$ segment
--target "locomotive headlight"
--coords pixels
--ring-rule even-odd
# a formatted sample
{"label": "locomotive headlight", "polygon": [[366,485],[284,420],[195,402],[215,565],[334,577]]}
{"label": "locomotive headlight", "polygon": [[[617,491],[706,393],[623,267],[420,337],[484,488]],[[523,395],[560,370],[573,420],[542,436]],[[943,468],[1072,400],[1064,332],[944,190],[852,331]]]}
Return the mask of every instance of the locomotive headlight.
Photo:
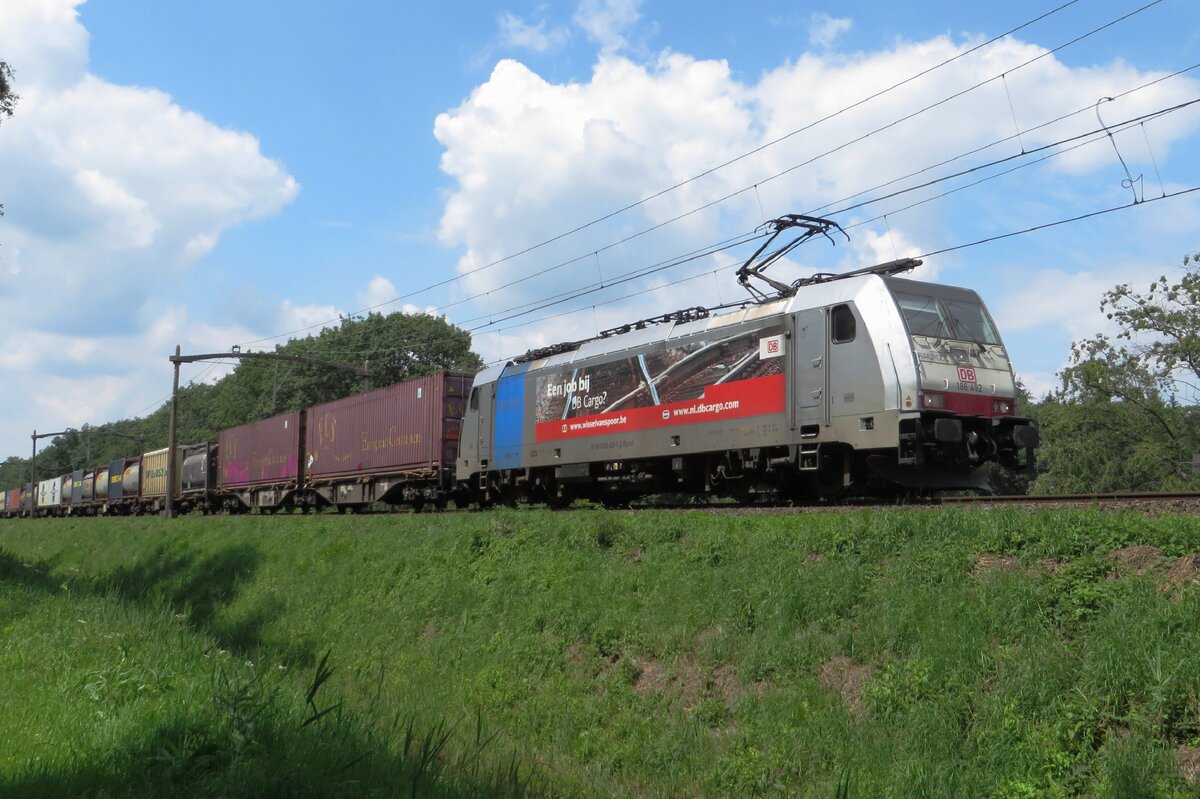
{"label": "locomotive headlight", "polygon": [[939,393],[927,392],[922,395],[922,407],[927,408],[940,409],[945,407],[945,396]]}
{"label": "locomotive headlight", "polygon": [[997,400],[993,402],[993,413],[1000,415],[1007,415],[1011,413],[1013,409],[1013,403],[1009,400]]}

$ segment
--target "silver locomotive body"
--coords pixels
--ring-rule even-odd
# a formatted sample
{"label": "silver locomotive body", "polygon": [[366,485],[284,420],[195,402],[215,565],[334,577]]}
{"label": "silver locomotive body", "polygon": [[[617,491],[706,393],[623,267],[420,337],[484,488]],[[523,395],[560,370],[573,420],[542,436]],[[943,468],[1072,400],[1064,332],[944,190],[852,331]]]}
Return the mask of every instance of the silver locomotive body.
{"label": "silver locomotive body", "polygon": [[1016,416],[1016,387],[1008,357],[983,304],[973,291],[873,274],[807,286],[793,296],[702,319],[659,324],[585,342],[548,357],[491,368],[477,374],[468,400],[456,473],[463,499],[559,501],[578,497],[620,502],[645,493],[708,493],[750,498],[763,493],[794,499],[886,490],[890,487],[935,488],[980,487],[974,470],[992,460],[1010,469],[1031,461],[1038,434],[1026,419]]}

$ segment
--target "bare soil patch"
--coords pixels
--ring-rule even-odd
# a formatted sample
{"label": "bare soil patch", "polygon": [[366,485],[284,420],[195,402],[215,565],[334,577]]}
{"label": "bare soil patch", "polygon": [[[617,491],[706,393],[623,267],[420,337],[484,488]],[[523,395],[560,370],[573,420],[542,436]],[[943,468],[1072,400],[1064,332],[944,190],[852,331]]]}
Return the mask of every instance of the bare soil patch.
{"label": "bare soil patch", "polygon": [[1163,588],[1179,588],[1200,582],[1200,554],[1191,554],[1179,558],[1172,562],[1168,568],[1163,579]]}
{"label": "bare soil patch", "polygon": [[1047,558],[1040,561],[1039,564],[1041,568],[1050,574],[1055,574],[1067,564],[1063,561],[1055,558]]}
{"label": "bare soil patch", "polygon": [[684,655],[669,669],[655,658],[639,658],[636,662],[639,672],[633,686],[636,692],[643,695],[653,692],[671,692],[678,696],[682,707],[686,710],[694,709],[705,697],[719,696],[728,704],[750,691],[760,697],[766,690],[766,681],[760,681],[750,685],[743,685],[736,667],[727,663],[721,664],[708,676],[690,655]]}
{"label": "bare soil patch", "polygon": [[1200,784],[1200,747],[1181,745],[1175,750],[1175,761],[1181,777],[1186,781],[1193,784]]}
{"label": "bare soil patch", "polygon": [[587,659],[583,645],[578,642],[574,642],[568,648],[566,654],[566,659],[568,666],[578,669],[583,668]]}
{"label": "bare soil patch", "polygon": [[662,690],[668,681],[666,671],[661,662],[653,658],[647,658],[636,661],[640,672],[633,686],[634,690],[643,696],[653,690]]}
{"label": "bare soil patch", "polygon": [[694,661],[690,656],[685,655],[678,660],[670,670],[662,662],[654,658],[638,658],[636,662],[639,672],[633,686],[634,690],[642,696],[652,692],[673,692],[678,695],[684,708],[689,709],[697,704],[700,698],[706,683]]}
{"label": "bare soil patch", "polygon": [[840,695],[853,715],[859,717],[865,714],[863,695],[865,687],[873,672],[871,665],[857,663],[844,654],[838,654],[822,665],[819,674],[820,683],[823,687]]}
{"label": "bare soil patch", "polygon": [[[1158,564],[1161,558],[1161,554],[1158,548],[1148,545],[1131,545],[1111,552],[1110,557],[1118,563],[1118,571],[1138,575],[1143,575],[1153,570]],[[1120,574],[1113,574],[1114,578],[1121,576]]]}
{"label": "bare soil patch", "polygon": [[1017,557],[986,552],[975,554],[975,573],[1006,572],[1021,570],[1021,563]]}

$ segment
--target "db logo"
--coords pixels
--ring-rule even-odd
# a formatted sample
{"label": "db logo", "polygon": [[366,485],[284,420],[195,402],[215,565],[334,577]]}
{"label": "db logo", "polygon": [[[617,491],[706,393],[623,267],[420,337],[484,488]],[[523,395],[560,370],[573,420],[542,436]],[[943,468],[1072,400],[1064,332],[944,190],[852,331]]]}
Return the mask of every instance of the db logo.
{"label": "db logo", "polygon": [[767,341],[767,352],[770,354],[775,354],[779,353],[780,349],[780,341],[777,339],[771,339]]}
{"label": "db logo", "polygon": [[568,426],[564,423],[561,427],[561,432],[565,434],[568,430]]}
{"label": "db logo", "polygon": [[670,416],[670,414],[669,410],[663,410],[661,415],[663,420],[669,420]]}
{"label": "db logo", "polygon": [[958,366],[957,369],[958,379],[960,382],[971,383],[978,383],[975,369],[971,367]]}

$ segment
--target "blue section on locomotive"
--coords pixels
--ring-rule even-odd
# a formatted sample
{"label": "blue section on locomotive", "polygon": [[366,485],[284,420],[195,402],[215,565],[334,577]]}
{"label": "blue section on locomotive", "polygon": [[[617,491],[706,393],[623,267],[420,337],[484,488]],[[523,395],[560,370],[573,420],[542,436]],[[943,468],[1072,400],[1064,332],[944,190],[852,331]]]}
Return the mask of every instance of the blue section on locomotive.
{"label": "blue section on locomotive", "polygon": [[506,368],[498,381],[495,400],[493,442],[493,468],[504,469],[523,468],[522,458],[525,410],[525,380],[530,364],[520,364]]}

